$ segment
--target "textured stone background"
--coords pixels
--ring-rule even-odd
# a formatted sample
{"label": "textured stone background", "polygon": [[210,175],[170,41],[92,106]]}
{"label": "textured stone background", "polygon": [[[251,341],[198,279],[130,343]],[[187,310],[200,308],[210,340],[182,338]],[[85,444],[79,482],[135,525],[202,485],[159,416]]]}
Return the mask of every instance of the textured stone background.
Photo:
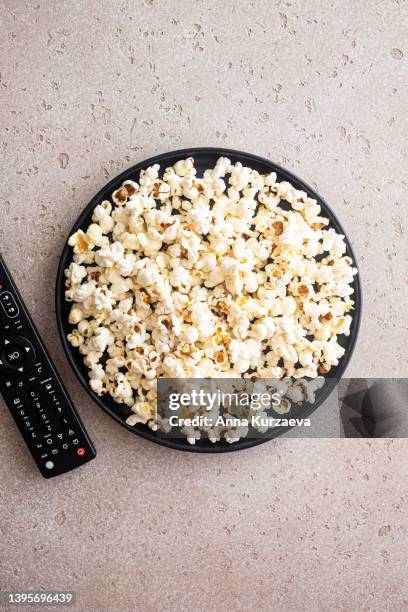
{"label": "textured stone background", "polygon": [[407,448],[406,441],[306,441],[282,440],[228,456],[195,456],[165,450],[131,436],[98,410],[76,381],[62,353],[54,317],[54,282],[59,256],[69,230],[82,208],[107,180],[135,162],[159,152],[189,146],[221,145],[265,155],[301,175],[324,195],[341,218],[358,256],[365,293],[364,318],[359,343],[348,371],[349,375],[405,375],[407,351],[407,222],[406,218],[408,9],[406,0],[267,1],[110,0],[0,0],[0,148],[0,246],[100,453],[89,466],[54,481],[44,482],[33,466],[3,402],[0,406],[0,589],[76,589],[80,611],[231,610],[408,610],[406,562],[408,525]]}

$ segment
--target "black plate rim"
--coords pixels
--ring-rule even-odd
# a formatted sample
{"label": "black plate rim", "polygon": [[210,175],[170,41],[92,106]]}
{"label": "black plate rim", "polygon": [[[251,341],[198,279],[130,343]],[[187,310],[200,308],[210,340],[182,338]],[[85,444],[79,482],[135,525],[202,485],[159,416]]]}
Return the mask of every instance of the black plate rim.
{"label": "black plate rim", "polygon": [[[358,271],[354,279],[354,291],[353,298],[355,302],[350,342],[345,355],[338,367],[336,378],[341,379],[353,355],[360,329],[362,312],[362,292],[360,272],[352,246],[341,223],[329,204],[318,192],[292,172],[265,157],[233,149],[214,147],[191,147],[167,152],[153,156],[130,167],[112,179],[98,191],[77,218],[68,235],[69,236],[83,226],[93,208],[104,199],[108,199],[119,184],[142,169],[154,164],[174,163],[180,158],[202,155],[213,155],[239,158],[243,163],[255,162],[266,166],[273,172],[296,184],[296,188],[304,191],[321,204],[328,214],[331,220],[345,237],[347,248]],[[74,352],[66,337],[63,317],[65,282],[64,270],[67,264],[67,259],[72,250],[66,239],[59,261],[55,290],[55,308],[58,330],[65,355],[76,376],[90,397],[97,403],[100,408],[118,423],[132,433],[162,446],[176,450],[199,453],[222,453],[248,449],[271,440],[284,433],[284,431],[273,430],[260,439],[242,439],[230,445],[224,441],[209,446],[190,445],[186,440],[160,438],[148,428],[131,427],[116,413],[105,404],[102,397],[97,396],[90,387],[80,368],[80,354]],[[306,418],[320,407],[333,391],[336,385],[331,386],[327,384],[327,392],[322,394],[319,402],[310,406],[303,414]]]}

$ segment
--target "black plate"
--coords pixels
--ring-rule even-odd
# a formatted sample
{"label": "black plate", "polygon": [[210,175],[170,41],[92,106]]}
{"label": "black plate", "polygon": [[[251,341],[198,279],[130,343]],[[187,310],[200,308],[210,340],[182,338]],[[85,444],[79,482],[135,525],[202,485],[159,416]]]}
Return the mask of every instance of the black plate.
{"label": "black plate", "polygon": [[[171,448],[196,452],[224,452],[244,449],[264,442],[283,433],[283,428],[275,428],[257,439],[243,439],[231,445],[223,441],[214,444],[206,440],[200,440],[193,446],[185,440],[160,438],[145,425],[128,426],[125,421],[131,412],[129,408],[116,402],[109,396],[98,397],[89,387],[87,369],[83,362],[83,357],[78,350],[72,347],[67,340],[67,335],[73,328],[67,321],[71,305],[64,300],[65,282],[64,271],[72,259],[72,248],[66,243],[62,253],[58,270],[56,286],[56,311],[58,327],[62,343],[69,362],[81,383],[97,404],[115,420],[130,431],[152,441]],[[161,165],[161,172],[167,167],[186,157],[193,157],[199,176],[205,169],[213,167],[219,156],[226,156],[234,163],[239,161],[262,173],[276,172],[279,181],[285,180],[290,182],[296,189],[304,191],[321,205],[323,215],[329,218],[331,227],[345,235],[344,230],[337,218],[326,202],[309,186],[290,172],[265,158],[243,152],[218,148],[191,148],[161,154],[141,162],[128,169],[108,183],[91,201],[82,212],[71,230],[70,235],[80,229],[86,230],[90,223],[94,207],[105,199],[110,199],[113,191],[119,188],[124,181],[130,179],[138,181],[140,170],[157,163]],[[347,351],[336,368],[332,368],[329,379],[320,391],[314,404],[291,409],[290,416],[294,418],[305,418],[318,408],[333,390],[337,382],[343,374],[349,362],[354,349],[359,329],[361,316],[361,287],[358,273],[353,282],[355,308],[349,337],[341,337],[340,341]],[[356,259],[346,235],[347,254],[351,257],[355,265]]]}

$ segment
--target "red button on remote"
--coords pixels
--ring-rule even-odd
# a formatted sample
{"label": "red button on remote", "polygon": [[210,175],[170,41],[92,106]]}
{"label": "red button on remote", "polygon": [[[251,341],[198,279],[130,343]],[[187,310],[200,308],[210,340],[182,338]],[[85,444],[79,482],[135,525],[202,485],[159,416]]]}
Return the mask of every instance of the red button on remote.
{"label": "red button on remote", "polygon": [[84,448],[81,447],[77,449],[77,454],[80,456],[84,456],[86,452]]}

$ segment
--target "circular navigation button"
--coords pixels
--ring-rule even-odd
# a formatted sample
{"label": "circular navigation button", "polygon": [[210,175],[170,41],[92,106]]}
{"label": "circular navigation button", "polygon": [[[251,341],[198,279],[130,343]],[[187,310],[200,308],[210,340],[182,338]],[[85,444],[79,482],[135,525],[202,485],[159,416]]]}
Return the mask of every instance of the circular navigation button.
{"label": "circular navigation button", "polygon": [[15,367],[20,364],[23,360],[25,355],[23,349],[17,345],[11,343],[4,349],[4,358],[5,364],[11,367]]}
{"label": "circular navigation button", "polygon": [[23,336],[13,335],[5,337],[0,340],[0,370],[5,369],[11,373],[12,372],[23,374],[31,369],[34,364],[36,356],[34,349],[30,341]]}
{"label": "circular navigation button", "polygon": [[52,469],[54,467],[54,463],[52,461],[48,461],[45,463],[45,467],[48,469]]}

